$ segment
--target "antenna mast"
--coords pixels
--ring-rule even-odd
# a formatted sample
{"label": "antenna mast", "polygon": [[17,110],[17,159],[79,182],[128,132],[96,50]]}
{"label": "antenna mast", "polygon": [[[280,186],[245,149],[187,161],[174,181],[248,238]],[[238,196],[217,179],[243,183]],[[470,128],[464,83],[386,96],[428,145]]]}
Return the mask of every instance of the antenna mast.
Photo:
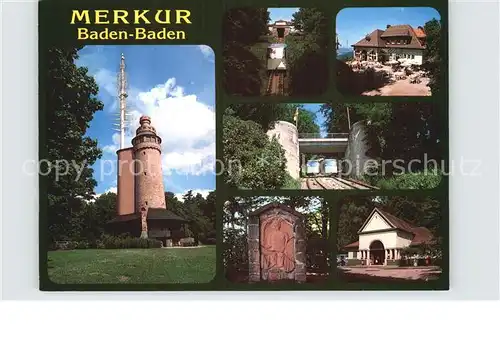
{"label": "antenna mast", "polygon": [[124,149],[125,139],[125,134],[126,114],[126,110],[127,88],[126,90],[127,85],[125,69],[125,58],[123,52],[121,55],[120,70],[118,79],[119,89],[119,95],[118,93],[120,114],[119,125],[115,125],[120,128],[118,130],[120,133],[120,149]]}

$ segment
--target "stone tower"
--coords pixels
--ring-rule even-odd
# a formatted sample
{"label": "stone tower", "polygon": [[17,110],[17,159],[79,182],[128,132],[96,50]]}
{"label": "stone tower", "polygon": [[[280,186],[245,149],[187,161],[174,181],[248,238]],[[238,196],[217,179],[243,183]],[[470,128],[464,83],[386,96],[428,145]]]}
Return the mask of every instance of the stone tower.
{"label": "stone tower", "polygon": [[140,213],[141,221],[141,237],[148,238],[147,214],[149,208],[157,208],[166,209],[161,160],[161,139],[156,133],[156,129],[152,126],[150,117],[143,115],[140,119],[140,126],[136,131],[136,135],[132,140],[135,168],[135,212]]}

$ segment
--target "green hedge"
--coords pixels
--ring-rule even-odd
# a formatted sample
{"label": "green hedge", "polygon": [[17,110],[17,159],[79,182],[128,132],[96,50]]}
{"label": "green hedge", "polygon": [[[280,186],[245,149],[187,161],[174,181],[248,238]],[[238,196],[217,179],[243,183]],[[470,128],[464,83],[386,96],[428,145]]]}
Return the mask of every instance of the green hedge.
{"label": "green hedge", "polygon": [[102,241],[102,247],[105,249],[118,249],[141,248],[162,248],[162,242],[158,240],[152,239],[145,239],[134,237],[125,237],[107,236]]}

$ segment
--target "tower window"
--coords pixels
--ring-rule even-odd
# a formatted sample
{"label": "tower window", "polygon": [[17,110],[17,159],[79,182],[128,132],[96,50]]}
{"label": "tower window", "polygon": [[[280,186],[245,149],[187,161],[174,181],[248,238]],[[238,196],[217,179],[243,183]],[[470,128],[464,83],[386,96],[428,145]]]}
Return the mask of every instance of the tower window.
{"label": "tower window", "polygon": [[148,202],[146,200],[145,205],[148,205]]}
{"label": "tower window", "polygon": [[147,175],[147,172],[144,172],[144,175]]}
{"label": "tower window", "polygon": [[143,152],[143,155],[146,155],[146,152]]}

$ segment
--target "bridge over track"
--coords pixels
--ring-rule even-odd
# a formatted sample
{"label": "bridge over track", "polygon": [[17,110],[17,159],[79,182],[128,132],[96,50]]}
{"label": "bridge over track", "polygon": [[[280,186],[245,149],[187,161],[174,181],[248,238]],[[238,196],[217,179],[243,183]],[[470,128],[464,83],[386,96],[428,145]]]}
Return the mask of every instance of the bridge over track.
{"label": "bridge over track", "polygon": [[347,133],[334,133],[323,135],[315,133],[300,133],[298,136],[299,149],[301,154],[314,154],[319,155],[344,154],[347,147],[349,134]]}

